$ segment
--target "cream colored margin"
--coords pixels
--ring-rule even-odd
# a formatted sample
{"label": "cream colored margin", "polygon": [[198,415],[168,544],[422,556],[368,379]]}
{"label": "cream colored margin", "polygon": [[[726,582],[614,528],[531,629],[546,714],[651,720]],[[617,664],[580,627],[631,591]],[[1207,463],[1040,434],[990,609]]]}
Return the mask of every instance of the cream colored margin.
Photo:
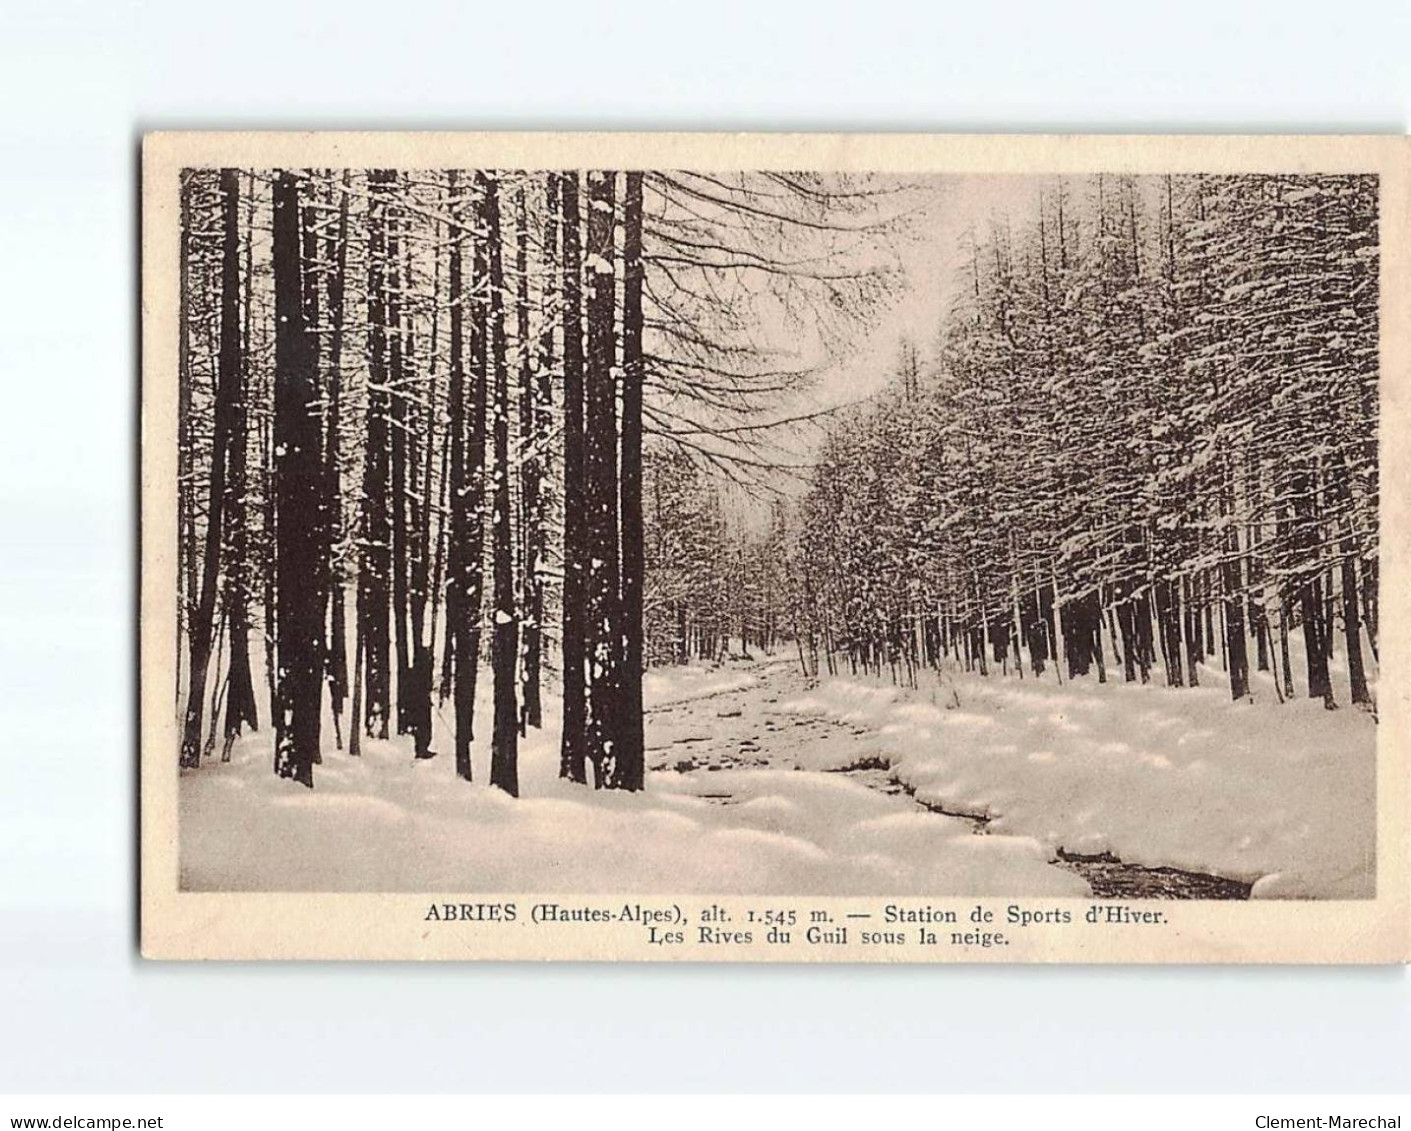
{"label": "cream colored margin", "polygon": [[[144,137],[142,235],[141,948],[149,959],[673,959],[690,961],[1405,962],[1411,949],[1411,911],[1408,907],[1408,735],[1411,731],[1411,587],[1408,583],[1408,335],[1411,331],[1408,276],[1408,142],[1400,137],[1149,137],[739,134],[159,133]],[[536,927],[525,922],[532,906],[546,896],[511,893],[344,894],[217,894],[177,891],[177,727],[170,696],[175,647],[178,172],[185,166],[281,167],[814,169],[924,173],[1372,172],[1381,175],[1382,518],[1382,635],[1378,783],[1378,897],[1364,902],[1130,903],[1168,913],[1164,927],[1085,927],[1082,900],[906,899],[897,903],[954,908],[963,920],[978,903],[993,910],[1000,930],[1007,905],[1069,908],[1075,925],[1026,928],[1008,948],[909,947],[904,951],[861,944],[854,929],[847,945],[767,945],[756,928],[752,945],[659,947],[646,943],[646,930],[622,924]],[[690,920],[713,903],[730,909],[737,927],[747,909],[796,909],[805,926],[812,911],[823,910],[840,923],[848,911],[879,913],[888,899],[741,897],[723,893],[718,897],[548,896],[559,903],[620,909],[624,903],[677,907]],[[425,922],[430,903],[517,903],[515,923]]]}

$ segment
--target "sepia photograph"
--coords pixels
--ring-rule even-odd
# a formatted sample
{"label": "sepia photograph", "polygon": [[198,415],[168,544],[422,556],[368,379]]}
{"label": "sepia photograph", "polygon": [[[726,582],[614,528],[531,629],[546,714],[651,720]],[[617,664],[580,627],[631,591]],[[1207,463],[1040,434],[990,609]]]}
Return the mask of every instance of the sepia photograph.
{"label": "sepia photograph", "polygon": [[[180,893],[416,893],[897,898],[857,928],[958,920],[922,900],[988,896],[1111,901],[1364,901],[1377,897],[1382,193],[1378,172],[921,172],[773,167],[751,168],[188,164],[174,169],[172,273],[176,430],[163,437],[170,533],[151,583],[170,592],[172,665],[142,673],[161,688],[175,743],[143,752],[175,780],[175,862]],[[839,920],[825,916],[812,942],[856,943]],[[474,902],[431,903],[426,919],[459,918]],[[1025,907],[1010,917],[1068,924],[1074,915]]]}
{"label": "sepia photograph", "polygon": [[4,10],[0,371],[6,375],[0,469],[0,1128],[118,1131],[504,1126],[595,1131],[974,1127],[975,1131],[1400,1131],[1411,1117],[1411,42],[1411,7],[1395,1],[988,4],[531,0],[527,3],[15,0]]}

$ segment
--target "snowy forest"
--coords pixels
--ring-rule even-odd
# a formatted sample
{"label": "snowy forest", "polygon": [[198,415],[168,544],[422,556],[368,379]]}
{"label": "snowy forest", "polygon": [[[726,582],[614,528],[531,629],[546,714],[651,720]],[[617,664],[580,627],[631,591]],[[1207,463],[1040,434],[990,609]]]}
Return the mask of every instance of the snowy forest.
{"label": "snowy forest", "polygon": [[[1273,674],[1274,695],[1372,707],[1364,649],[1377,654],[1377,294],[1376,185],[1373,178],[1167,177],[1144,192],[1135,178],[1097,178],[1077,203],[1061,183],[1039,198],[1033,215],[994,226],[970,246],[967,291],[952,309],[930,365],[904,346],[895,389],[875,410],[830,434],[803,509],[801,544],[811,671],[821,633],[831,672],[840,646],[850,665],[907,674],[947,653],[970,668],[1059,673],[1107,680],[1109,656],[1125,680],[1197,686],[1201,662],[1216,656],[1235,700],[1251,695],[1250,666]],[[1303,633],[1306,677],[1296,684],[1288,636]],[[1328,659],[1345,647],[1347,686],[1334,689]]]}
{"label": "snowy forest", "polygon": [[183,886],[207,890],[500,890],[1346,898],[1373,894],[1378,596],[1378,182],[1368,175],[1022,176],[991,199],[964,178],[788,172],[186,169],[181,185],[176,687]]}

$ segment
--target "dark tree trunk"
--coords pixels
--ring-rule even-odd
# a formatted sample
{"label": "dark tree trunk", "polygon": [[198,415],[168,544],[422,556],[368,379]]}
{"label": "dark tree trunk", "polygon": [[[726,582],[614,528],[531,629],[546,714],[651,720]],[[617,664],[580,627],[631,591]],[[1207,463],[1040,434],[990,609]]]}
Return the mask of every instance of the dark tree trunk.
{"label": "dark tree trunk", "polygon": [[1180,582],[1162,581],[1156,585],[1156,601],[1159,630],[1161,638],[1168,685],[1181,688],[1185,682],[1185,670],[1182,658],[1181,619],[1179,609]]}
{"label": "dark tree trunk", "polygon": [[1327,569],[1323,589],[1324,599],[1322,607],[1322,616],[1321,633],[1328,661],[1333,660],[1335,653],[1335,633],[1333,629],[1335,618],[1334,568],[1330,565]]}
{"label": "dark tree trunk", "polygon": [[[275,550],[278,522],[276,505],[274,432],[272,414],[266,410],[260,429],[262,460],[262,533],[260,549],[260,568],[262,588],[263,637],[266,678],[272,721],[279,711],[279,678],[275,650],[277,634],[277,612],[275,596]],[[265,400],[266,405],[273,403],[273,385],[271,380]]]}
{"label": "dark tree trunk", "polygon": [[369,371],[362,509],[362,557],[359,575],[358,610],[360,636],[363,642],[365,717],[363,724],[369,737],[387,738],[391,700],[390,675],[390,628],[391,522],[388,510],[390,402],[387,361],[387,287],[385,274],[388,248],[386,190],[391,175],[383,169],[369,173],[368,231],[368,327],[367,342]]}
{"label": "dark tree trunk", "polygon": [[471,293],[471,368],[472,390],[467,491],[470,503],[467,539],[464,555],[466,648],[457,652],[457,671],[464,674],[465,689],[462,693],[472,705],[472,713],[468,721],[468,741],[474,738],[473,713],[481,649],[481,624],[484,584],[484,530],[486,510],[486,467],[488,423],[489,276],[488,245],[484,233],[488,227],[487,206],[487,177],[482,173],[476,173],[476,216]]}
{"label": "dark tree trunk", "polygon": [[1135,601],[1133,607],[1134,630],[1136,639],[1137,659],[1142,684],[1150,682],[1150,670],[1154,657],[1154,647],[1152,629],[1153,618],[1150,599],[1148,593],[1143,593]]}
{"label": "dark tree trunk", "polygon": [[450,308],[449,347],[450,351],[449,420],[450,532],[447,555],[446,615],[447,660],[453,667],[454,718],[456,773],[467,782],[473,778],[471,751],[476,660],[471,639],[469,600],[471,561],[471,487],[466,448],[467,433],[463,317],[465,298],[462,282],[462,205],[455,172],[449,174],[450,245],[448,273]]}
{"label": "dark tree trunk", "polygon": [[[1336,708],[1328,666],[1328,653],[1320,566],[1310,565],[1296,579],[1300,615],[1303,623],[1309,698],[1322,700],[1328,710]],[[1292,513],[1291,541],[1296,552],[1305,560],[1318,552],[1319,536],[1314,477],[1308,464],[1300,464],[1290,479],[1287,492]]]}
{"label": "dark tree trunk", "polygon": [[[436,454],[436,419],[438,399],[437,361],[440,308],[440,221],[433,226],[436,239],[432,287],[432,327],[427,362],[427,393],[423,404],[418,404],[414,414],[419,424],[412,436],[409,472],[413,478],[420,477],[419,498],[409,498],[411,559],[409,582],[411,613],[411,654],[408,696],[408,726],[414,738],[415,756],[421,760],[436,755],[431,749],[435,621],[434,609],[429,635],[427,629],[427,608],[432,592],[432,533],[433,495],[432,472]],[[416,373],[416,338],[409,330],[405,346],[406,368],[409,373]],[[411,280],[410,255],[407,251],[406,279]]]}
{"label": "dark tree trunk", "polygon": [[1282,669],[1283,692],[1285,700],[1294,698],[1295,691],[1293,682],[1289,643],[1289,627],[1292,614],[1292,604],[1286,587],[1281,596],[1280,625],[1280,658]]}
{"label": "dark tree trunk", "polygon": [[1200,634],[1200,620],[1195,601],[1196,587],[1193,579],[1188,577],[1182,582],[1183,594],[1183,630],[1186,659],[1186,673],[1189,686],[1194,687],[1199,686],[1199,677],[1198,666],[1203,656]]}
{"label": "dark tree trunk", "polygon": [[253,179],[251,175],[246,211],[247,223],[243,286],[244,306],[242,321],[240,366],[230,439],[229,480],[225,505],[227,514],[225,524],[229,542],[226,603],[230,640],[230,656],[222,760],[229,761],[232,744],[244,725],[257,730],[258,718],[249,654],[249,593],[247,487],[249,345],[251,314],[253,223]]}
{"label": "dark tree trunk", "polygon": [[[1034,589],[1025,593],[1021,599],[1020,610],[1022,633],[1028,644],[1031,665],[1036,678],[1043,676],[1049,658],[1046,631],[1046,617],[1043,610],[1041,591]],[[929,665],[931,658],[931,646],[923,623],[923,661]]]}
{"label": "dark tree trunk", "polygon": [[[340,720],[348,690],[348,674],[346,632],[345,566],[347,550],[343,523],[342,470],[340,451],[342,420],[342,353],[344,336],[349,194],[349,173],[344,172],[339,193],[337,234],[326,241],[325,256],[334,266],[327,288],[332,330],[328,371],[328,405],[324,449],[325,501],[328,562],[327,579],[331,607],[326,652],[326,670],[335,731],[341,749]],[[360,722],[353,718],[353,730]]]}
{"label": "dark tree trunk", "polygon": [[504,279],[498,177],[484,174],[486,233],[489,257],[489,302],[490,342],[494,379],[494,480],[492,522],[493,592],[494,621],[492,638],[493,712],[491,783],[513,796],[518,796],[517,756],[518,722],[516,671],[518,656],[518,629],[514,584],[509,445],[509,408],[508,365],[503,303]]}
{"label": "dark tree trunk", "polygon": [[1304,579],[1300,592],[1300,608],[1303,621],[1309,692],[1309,698],[1322,698],[1325,708],[1332,710],[1336,707],[1328,667],[1327,651],[1323,636],[1321,579],[1319,575],[1315,573]]}
{"label": "dark tree trunk", "polygon": [[1205,571],[1202,578],[1202,631],[1204,655],[1212,658],[1216,653],[1216,642],[1214,630],[1213,615],[1212,586],[1209,572]]}
{"label": "dark tree trunk", "polygon": [[618,442],[617,419],[614,234],[616,173],[603,171],[588,172],[587,260],[587,350],[586,354],[584,471],[587,532],[589,629],[588,756],[595,768],[595,784],[599,787],[616,778],[616,763],[622,730],[620,685],[622,644],[619,563]]}
{"label": "dark tree trunk", "polygon": [[190,301],[191,237],[195,169],[182,171],[180,183],[179,303],[178,414],[178,515],[175,704],[180,709],[182,685],[181,674],[183,631],[189,632],[195,601],[195,543],[192,468],[192,379],[190,361],[190,326],[194,315]]}
{"label": "dark tree trunk", "polygon": [[1246,601],[1247,624],[1254,636],[1256,644],[1256,669],[1262,673],[1270,670],[1269,630],[1267,613],[1262,595],[1263,591],[1264,570],[1261,544],[1253,531],[1250,536],[1247,571],[1247,587],[1249,591]]}
{"label": "dark tree trunk", "polygon": [[1341,565],[1344,628],[1350,681],[1351,700],[1356,706],[1371,707],[1372,700],[1366,678],[1360,638],[1361,628],[1358,595],[1358,584],[1354,559],[1350,551],[1344,555]]}
{"label": "dark tree trunk", "polygon": [[315,350],[305,322],[300,261],[300,182],[296,175],[281,171],[275,175],[273,250],[276,324],[275,345],[275,428],[277,508],[281,517],[276,558],[276,596],[279,612],[277,656],[281,671],[280,711],[276,718],[275,772],[312,788],[312,769],[319,750],[322,635],[318,561],[320,550],[319,521],[322,479]]}
{"label": "dark tree trunk", "polygon": [[530,287],[529,278],[527,177],[521,177],[514,194],[515,302],[515,347],[518,366],[515,386],[511,393],[517,404],[518,502],[515,549],[519,556],[520,570],[516,599],[516,613],[519,625],[519,733],[527,734],[529,645],[536,632],[532,610],[532,594],[538,582],[539,561],[534,530],[538,518],[542,455],[537,445],[538,417],[535,376],[538,360],[535,349],[543,344],[530,342]]}
{"label": "dark tree trunk", "polygon": [[1133,603],[1124,596],[1118,598],[1120,602],[1117,609],[1117,620],[1120,627],[1122,643],[1122,659],[1125,682],[1132,682],[1136,681],[1136,656],[1137,652],[1134,625]]}
{"label": "dark tree trunk", "polygon": [[645,366],[643,350],[643,185],[641,172],[628,172],[625,177],[623,267],[623,363],[621,453],[621,620],[624,649],[621,672],[621,718],[614,769],[606,785],[633,791],[643,789],[645,769],[642,681],[645,664],[643,611],[645,578],[645,535],[643,513],[642,413]]}
{"label": "dark tree trunk", "polygon": [[[316,423],[318,435],[320,476],[323,470],[321,405],[327,403],[321,370],[322,352],[320,343],[321,299],[318,259],[317,214],[312,199],[300,199],[300,225],[301,245],[300,276],[306,343],[314,391],[313,412],[320,417]],[[324,484],[320,478],[320,498],[314,513],[313,535],[317,550],[312,559],[316,575],[315,591],[318,595],[318,667],[320,682],[326,665],[326,643],[324,629],[328,596],[328,512],[322,493]],[[321,764],[321,755],[315,745],[312,761]]]}
{"label": "dark tree trunk", "polygon": [[349,756],[358,757],[361,753],[361,738],[363,731],[360,723],[362,712],[365,639],[362,631],[361,604],[361,592],[355,598],[355,610],[354,617],[356,634],[352,680],[348,750]]}
{"label": "dark tree trunk", "polygon": [[[524,663],[521,729],[542,727],[542,701],[541,694],[544,611],[544,580],[540,570],[545,557],[547,515],[542,485],[545,478],[551,433],[552,377],[554,362],[553,298],[558,270],[559,180],[551,173],[546,179],[542,257],[541,326],[538,348],[537,371],[525,370],[521,427],[532,456],[525,459],[524,479],[525,555]],[[527,288],[527,261],[521,269],[522,285]],[[527,224],[521,221],[520,233],[527,236]],[[527,336],[527,310],[524,331]],[[527,292],[523,302],[527,309]]]}
{"label": "dark tree trunk", "polygon": [[[450,479],[450,443],[448,430],[440,451],[436,510],[439,516],[436,528],[434,560],[430,582],[431,610],[428,637],[428,648],[434,650],[438,627],[438,618],[445,579],[446,555],[449,527],[448,491]],[[442,704],[450,697],[453,667],[453,633],[448,629],[444,634],[442,662],[437,700]]]}
{"label": "dark tree trunk", "polygon": [[[396,666],[396,733],[405,734],[411,732],[411,644],[409,624],[409,569],[410,563],[408,497],[409,490],[408,471],[411,460],[409,396],[401,293],[404,285],[399,215],[388,215],[387,261],[389,269],[387,310],[391,430],[391,572],[393,634]],[[394,172],[392,184],[394,191],[397,183]]]}
{"label": "dark tree trunk", "polygon": [[1362,602],[1363,622],[1367,633],[1369,645],[1375,660],[1378,655],[1378,561],[1375,556],[1364,556],[1360,563],[1361,580],[1360,591]]}
{"label": "dark tree trunk", "polygon": [[[1106,662],[1102,634],[1103,610],[1103,601],[1101,593],[1095,592],[1089,596],[1092,603],[1091,626],[1091,647],[1090,654],[1094,657],[1097,667],[1099,682],[1105,684],[1107,680]],[[1108,613],[1109,625],[1112,618],[1111,609]]]}
{"label": "dark tree trunk", "polygon": [[223,241],[221,276],[221,317],[207,519],[201,572],[200,595],[189,626],[189,684],[180,761],[182,768],[194,768],[200,765],[205,693],[213,641],[215,612],[220,573],[223,510],[225,504],[227,459],[239,396],[241,360],[239,305],[239,175],[233,168],[220,170],[221,213]]}
{"label": "dark tree trunk", "polygon": [[575,782],[586,783],[587,713],[585,672],[588,616],[584,508],[584,378],[581,239],[578,172],[559,173],[563,214],[562,310],[564,382],[563,500],[564,516],[564,569],[562,609],[563,711],[560,775]]}
{"label": "dark tree trunk", "polygon": [[1061,634],[1061,603],[1056,578],[1051,568],[1051,583],[1046,587],[1047,597],[1047,614],[1045,622],[1045,628],[1051,641],[1052,655],[1056,680],[1062,685],[1063,679],[1062,669],[1065,657]]}
{"label": "dark tree trunk", "polygon": [[1240,566],[1237,560],[1225,562],[1222,568],[1225,589],[1224,614],[1228,659],[1227,663],[1232,699],[1237,700],[1245,698],[1249,693],[1247,647],[1243,597],[1240,592]]}
{"label": "dark tree trunk", "polygon": [[[1224,536],[1224,559],[1220,567],[1224,601],[1225,644],[1227,652],[1227,664],[1232,700],[1241,700],[1249,695],[1249,678],[1245,613],[1245,592],[1239,532],[1230,524]],[[1230,473],[1226,470],[1221,495],[1221,501],[1226,515],[1233,514],[1235,509],[1233,488]]]}

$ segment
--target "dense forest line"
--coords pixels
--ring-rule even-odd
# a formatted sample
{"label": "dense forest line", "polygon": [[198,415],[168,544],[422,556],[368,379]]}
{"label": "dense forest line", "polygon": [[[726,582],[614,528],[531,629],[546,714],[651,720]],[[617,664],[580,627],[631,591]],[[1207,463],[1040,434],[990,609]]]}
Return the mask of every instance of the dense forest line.
{"label": "dense forest line", "polygon": [[278,170],[187,169],[181,181],[177,687],[183,769],[196,769],[220,741],[223,761],[242,732],[271,727],[274,772],[311,787],[331,722],[335,747],[357,756],[365,739],[409,735],[417,757],[432,757],[432,711],[450,703],[457,774],[472,779],[477,681],[486,663],[492,686],[489,782],[517,794],[517,738],[543,722],[546,683],[563,699],[562,777],[632,791],[643,787],[642,676],[646,664],[721,654],[733,634],[772,644],[781,631],[772,593],[755,583],[764,547],[724,517],[716,480],[756,485],[773,471],[765,437],[790,421],[774,414],[810,375],[760,334],[761,324],[825,335],[855,324],[888,293],[886,258],[867,252],[892,225],[881,205],[894,190],[864,178],[774,173]]}
{"label": "dense forest line", "polygon": [[[1368,669],[1376,660],[1378,619],[1378,182],[1370,176],[1252,176],[1075,177],[1046,183],[1027,214],[972,232],[953,303],[933,351],[904,345],[897,377],[884,395],[833,425],[798,515],[793,564],[806,670],[862,668],[914,682],[917,668],[950,660],[983,673],[996,666],[1017,674],[1110,678],[1109,658],[1130,682],[1159,672],[1170,687],[1198,684],[1200,663],[1219,657],[1235,700],[1251,694],[1250,667],[1271,672],[1279,701],[1303,693],[1333,709],[1341,696],[1328,669],[1336,648],[1344,651],[1347,699],[1370,709]],[[1304,670],[1296,682],[1289,636],[1303,633]]]}

